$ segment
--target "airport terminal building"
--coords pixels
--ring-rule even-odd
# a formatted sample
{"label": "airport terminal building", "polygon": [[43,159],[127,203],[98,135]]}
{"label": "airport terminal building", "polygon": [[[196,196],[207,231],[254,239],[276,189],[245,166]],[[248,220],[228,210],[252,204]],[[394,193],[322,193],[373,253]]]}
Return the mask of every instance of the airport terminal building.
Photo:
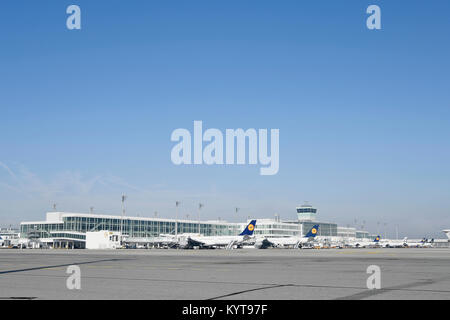
{"label": "airport terminal building", "polygon": [[[243,230],[247,223],[234,223],[223,221],[203,221],[137,217],[110,215],[58,212],[47,212],[45,221],[29,222],[21,222],[20,227],[20,237],[41,243],[48,246],[57,247],[85,248],[86,238],[86,233],[99,231],[121,232],[125,238],[133,238],[148,239],[170,234],[174,236],[177,224],[177,234],[201,234],[207,236],[230,236],[237,235]],[[265,237],[276,237],[305,236],[314,225],[319,224],[318,236],[327,237],[333,237],[342,236],[341,230],[336,223],[316,221],[317,210],[308,204],[297,208],[297,220],[283,221],[277,216],[273,219],[257,219],[255,235]],[[354,229],[350,228],[347,232],[349,237],[361,237],[365,235],[359,233]]]}
{"label": "airport terminal building", "polygon": [[86,237],[86,232],[90,232],[107,230],[113,232],[121,232],[124,236],[136,238],[146,238],[157,237],[162,234],[175,234],[175,226],[178,225],[178,234],[187,233],[200,233],[208,236],[235,235],[239,234],[244,224],[236,223],[228,223],[224,221],[199,221],[153,218],[120,216],[77,213],[55,212],[48,212],[46,215],[46,221],[32,222],[22,222],[20,226],[21,238],[38,239],[43,243],[51,245],[73,246],[76,248],[84,248]]}

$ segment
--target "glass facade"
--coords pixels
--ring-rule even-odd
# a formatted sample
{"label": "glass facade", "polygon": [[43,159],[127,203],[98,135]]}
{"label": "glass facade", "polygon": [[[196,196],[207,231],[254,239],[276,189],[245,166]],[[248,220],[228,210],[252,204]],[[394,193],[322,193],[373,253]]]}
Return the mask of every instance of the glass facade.
{"label": "glass facade", "polygon": [[315,214],[317,213],[317,209],[310,207],[299,207],[301,208],[297,208],[297,213],[305,214],[306,213],[311,213]]}
{"label": "glass facade", "polygon": [[[84,242],[86,238],[86,232],[102,231],[121,232],[127,237],[134,238],[151,238],[166,234],[174,235],[176,222],[174,219],[126,217],[103,215],[52,212],[47,214],[47,220],[40,222],[23,222],[20,229],[21,237],[49,242],[65,241]],[[255,230],[255,236],[278,237],[304,236],[311,230],[314,225],[319,224],[318,236],[329,237],[342,236],[342,228],[338,231],[338,226],[334,223],[318,222],[314,220],[303,220],[281,221],[277,219],[258,219]],[[222,221],[201,221],[199,233],[199,221],[179,220],[177,234],[202,234],[206,236],[233,236],[241,233],[246,224],[242,223],[229,223]],[[304,206],[297,208],[298,214],[314,214],[318,211],[311,207]],[[352,235],[361,238],[369,236],[367,232],[353,231]]]}
{"label": "glass facade", "polygon": [[280,222],[273,220],[259,219],[261,220],[257,220],[257,224],[255,230],[255,234],[258,235],[270,237],[279,237],[300,236],[304,236],[311,230],[314,225],[319,225],[318,236],[337,236],[338,232],[337,224],[333,223],[329,223],[313,221],[290,221]]}
{"label": "glass facade", "polygon": [[297,224],[292,224],[279,222],[272,220],[274,221],[257,221],[255,231],[255,235],[261,235],[271,237],[279,237],[298,236],[300,232],[299,225]]}
{"label": "glass facade", "polygon": [[[367,239],[371,238],[370,234],[368,233],[370,232],[364,231],[356,231],[356,238],[361,239]],[[375,236],[371,236],[374,238],[375,238]]]}
{"label": "glass facade", "polygon": [[[104,230],[120,232],[122,223],[122,231],[125,236],[136,237],[155,237],[164,234],[175,234],[175,220],[124,218],[121,224],[121,217],[74,215],[65,215],[62,217],[63,223],[48,222],[36,223],[22,223],[20,232],[22,237],[27,238],[51,238],[60,237],[78,239],[85,239],[84,234],[89,231],[99,231]],[[200,222],[200,233],[207,236],[226,235],[236,235],[241,233],[242,224]],[[194,221],[178,221],[178,234],[187,233],[198,233],[199,229],[199,223]]]}
{"label": "glass facade", "polygon": [[301,222],[302,226],[303,224],[302,231],[302,236],[304,236],[311,230],[314,225],[319,225],[319,228],[317,236],[337,236],[338,234],[337,228],[338,230],[337,224],[332,223],[314,222],[310,221],[312,222]]}

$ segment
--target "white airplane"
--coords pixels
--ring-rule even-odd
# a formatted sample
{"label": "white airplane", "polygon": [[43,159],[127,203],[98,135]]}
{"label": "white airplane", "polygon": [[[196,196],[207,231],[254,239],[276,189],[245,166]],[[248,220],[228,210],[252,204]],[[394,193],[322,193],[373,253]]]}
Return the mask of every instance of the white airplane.
{"label": "white airplane", "polygon": [[407,240],[406,239],[405,246],[407,247],[424,248],[428,248],[433,247],[434,241],[434,239],[429,240],[425,238],[418,242],[410,242]]}
{"label": "white airplane", "polygon": [[289,247],[300,248],[305,244],[311,242],[317,235],[319,225],[314,225],[310,231],[303,237],[289,237],[267,238],[257,239],[254,246],[258,249],[265,249],[269,247]]}
{"label": "white airplane", "polygon": [[252,220],[246,227],[244,231],[240,235],[236,236],[210,236],[192,235],[185,238],[182,235],[179,239],[179,248],[190,249],[195,247],[204,248],[209,248],[226,247],[227,249],[231,249],[235,246],[238,245],[238,246],[249,240],[253,234],[256,224],[256,220]]}
{"label": "white airplane", "polygon": [[143,248],[147,248],[150,246],[156,246],[165,248],[169,248],[176,247],[178,243],[176,236],[169,234],[162,234],[156,237],[142,238],[131,237],[126,239],[125,242],[127,247],[139,249]]}
{"label": "white airplane", "polygon": [[382,247],[387,248],[398,248],[405,247],[407,242],[408,237],[406,237],[402,240],[391,240],[387,239],[385,240],[381,240],[379,243]]}
{"label": "white airplane", "polygon": [[450,241],[450,229],[446,229],[448,230],[443,230],[443,231],[447,236],[449,239]]}
{"label": "white airplane", "polygon": [[363,248],[373,246],[378,246],[381,239],[381,238],[382,237],[378,236],[372,241],[362,240],[356,239],[358,240],[354,240],[349,243],[346,243],[347,246],[358,248]]}

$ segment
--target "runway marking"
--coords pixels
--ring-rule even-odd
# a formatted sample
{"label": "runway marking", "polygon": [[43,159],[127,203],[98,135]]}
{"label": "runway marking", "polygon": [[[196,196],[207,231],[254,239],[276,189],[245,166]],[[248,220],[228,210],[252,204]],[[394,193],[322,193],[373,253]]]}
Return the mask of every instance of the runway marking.
{"label": "runway marking", "polygon": [[232,296],[250,292],[264,290],[283,287],[288,287],[293,286],[292,284],[288,284],[286,285],[277,285],[265,287],[258,288],[245,290],[220,296],[208,299],[206,301],[215,300],[226,298]]}
{"label": "runway marking", "polygon": [[438,279],[428,279],[411,283],[392,287],[384,288],[377,290],[368,290],[352,295],[335,299],[336,300],[359,300],[392,291],[409,291],[413,292],[417,291],[422,292],[449,293],[450,291],[444,290],[422,289],[409,289],[420,286],[433,284],[439,282],[445,281],[449,279],[448,275],[447,277],[443,277]]}
{"label": "runway marking", "polygon": [[54,269],[67,266],[74,265],[78,265],[91,264],[100,262],[111,261],[115,261],[130,260],[128,259],[102,259],[104,260],[99,260],[83,262],[74,262],[66,264],[63,264],[51,266],[45,266],[37,267],[22,269],[10,270],[4,271],[0,271],[0,275],[5,274],[22,272],[38,270],[49,269]]}
{"label": "runway marking", "polygon": [[37,297],[0,297],[0,300],[32,300],[37,299]]}
{"label": "runway marking", "polygon": [[[301,288],[332,289],[348,289],[361,290],[366,288],[361,287],[339,286],[304,284],[274,284],[252,283],[235,282],[213,281],[207,281],[164,279],[132,278],[102,277],[93,277],[85,276],[83,277],[89,279],[106,280],[104,279],[113,280],[140,281],[161,282],[195,283],[196,284],[216,284],[239,285],[261,286],[265,286],[263,287],[245,290],[207,299],[208,300],[214,300],[255,291],[273,289],[286,287]],[[438,281],[429,280],[424,282],[419,282],[411,284],[377,290],[369,290],[345,297],[341,298],[337,298],[334,300],[351,299],[361,299],[391,291],[440,293],[450,293],[450,290],[419,289],[408,289],[416,286],[430,284],[437,282]],[[28,276],[58,278],[63,278],[66,276],[52,275],[35,275],[29,274],[27,275],[18,275],[21,276]],[[448,278],[443,279],[447,280]]]}

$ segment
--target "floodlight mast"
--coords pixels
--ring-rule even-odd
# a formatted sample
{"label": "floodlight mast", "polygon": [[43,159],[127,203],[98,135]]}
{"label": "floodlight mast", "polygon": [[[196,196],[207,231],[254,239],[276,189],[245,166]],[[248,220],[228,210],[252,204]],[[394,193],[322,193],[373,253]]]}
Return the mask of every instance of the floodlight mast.
{"label": "floodlight mast", "polygon": [[123,220],[125,213],[125,206],[124,204],[127,197],[125,194],[122,194],[122,211],[120,227],[120,243],[122,246],[123,242],[123,234],[122,236],[123,228]]}
{"label": "floodlight mast", "polygon": [[178,201],[176,201],[176,213],[175,228],[175,238],[178,239],[178,208],[180,204],[180,202]]}
{"label": "floodlight mast", "polygon": [[198,212],[198,233],[201,234],[200,221],[200,211],[204,205],[201,203],[199,203]]}

